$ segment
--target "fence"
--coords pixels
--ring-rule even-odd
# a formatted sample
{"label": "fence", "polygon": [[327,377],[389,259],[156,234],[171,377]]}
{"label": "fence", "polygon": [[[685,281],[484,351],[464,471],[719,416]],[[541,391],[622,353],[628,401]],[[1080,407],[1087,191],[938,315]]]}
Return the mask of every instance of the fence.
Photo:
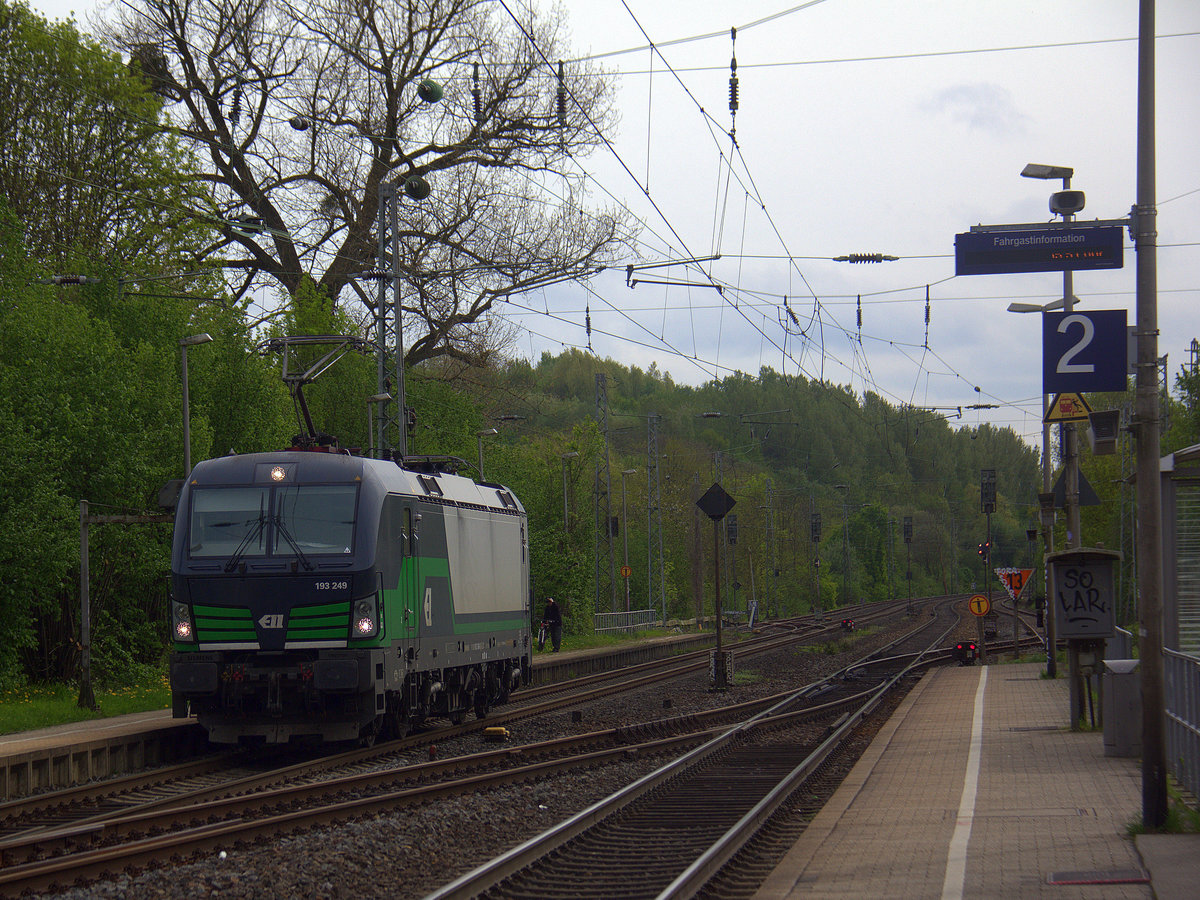
{"label": "fence", "polygon": [[1167,763],[1175,778],[1194,796],[1200,796],[1200,657],[1164,648]]}
{"label": "fence", "polygon": [[657,624],[657,611],[651,608],[639,610],[633,610],[625,612],[603,613],[594,613],[594,628],[595,632],[610,631],[632,631],[638,627],[653,626]]}

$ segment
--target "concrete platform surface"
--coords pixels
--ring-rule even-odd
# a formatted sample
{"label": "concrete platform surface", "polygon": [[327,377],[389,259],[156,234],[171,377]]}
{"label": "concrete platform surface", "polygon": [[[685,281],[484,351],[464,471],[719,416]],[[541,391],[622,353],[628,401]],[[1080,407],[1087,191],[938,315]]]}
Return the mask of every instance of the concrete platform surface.
{"label": "concrete platform surface", "polygon": [[1070,732],[1067,679],[1044,680],[1039,663],[939,669],[926,675],[910,693],[835,794],[756,895],[759,900],[794,898],[1113,898],[1200,898],[1200,835],[1129,836],[1127,828],[1141,818],[1140,760],[1105,756],[1101,732]]}

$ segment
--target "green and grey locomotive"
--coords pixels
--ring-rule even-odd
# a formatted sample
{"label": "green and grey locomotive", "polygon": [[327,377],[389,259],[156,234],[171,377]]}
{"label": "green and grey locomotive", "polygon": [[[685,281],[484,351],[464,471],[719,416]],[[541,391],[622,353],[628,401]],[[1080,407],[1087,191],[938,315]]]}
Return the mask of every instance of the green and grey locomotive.
{"label": "green and grey locomotive", "polygon": [[172,633],[171,682],[175,717],[195,714],[213,742],[372,739],[381,732],[401,735],[430,717],[445,717],[458,724],[470,710],[480,717],[532,677],[527,519],[523,507],[508,489],[441,471],[435,465],[404,467],[394,462],[333,451],[296,450],[229,456],[198,463],[179,497],[172,553]]}

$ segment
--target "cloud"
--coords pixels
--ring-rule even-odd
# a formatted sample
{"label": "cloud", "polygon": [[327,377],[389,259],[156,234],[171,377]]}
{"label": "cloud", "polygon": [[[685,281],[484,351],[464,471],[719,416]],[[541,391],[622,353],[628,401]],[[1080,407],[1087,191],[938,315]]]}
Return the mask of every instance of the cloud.
{"label": "cloud", "polygon": [[954,122],[966,125],[969,129],[987,132],[997,136],[1010,136],[1025,133],[1028,117],[1017,109],[1008,90],[998,85],[986,83],[957,85],[944,89],[922,104],[922,108],[926,111],[949,117]]}

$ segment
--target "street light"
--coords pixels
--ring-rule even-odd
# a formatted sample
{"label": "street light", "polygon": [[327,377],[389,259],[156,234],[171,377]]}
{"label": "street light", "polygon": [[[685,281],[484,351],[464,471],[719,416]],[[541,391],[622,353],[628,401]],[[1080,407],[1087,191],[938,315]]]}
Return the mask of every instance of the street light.
{"label": "street light", "polygon": [[499,433],[497,429],[493,428],[477,431],[478,451],[478,469],[480,482],[484,482],[483,455],[483,438],[486,436],[493,436]]}
{"label": "street light", "polygon": [[570,451],[562,454],[561,453],[563,478],[563,498],[564,520],[564,532],[569,534],[568,480],[567,482],[567,472],[568,460],[580,457],[578,451]]}
{"label": "street light", "polygon": [[[1061,425],[1061,432],[1064,462],[1064,504],[1067,520],[1067,548],[1081,546],[1077,438],[1074,424],[1069,422]],[[1083,207],[1083,197],[1080,192],[1077,204],[1065,206],[1056,203],[1056,198],[1064,197],[1068,193],[1074,168],[1029,164],[1020,172],[1023,177],[1062,180],[1063,192],[1051,196],[1050,208],[1066,222],[1073,220],[1073,212]],[[1056,646],[1055,621],[1052,615],[1047,623],[1047,676],[1056,676]],[[1049,424],[1043,428],[1043,495],[1050,494],[1051,486],[1049,451]],[[1063,272],[1063,290],[1061,308],[1069,314],[1076,299],[1073,294],[1073,272],[1066,268]],[[1046,552],[1053,550],[1053,529],[1046,526]],[[1053,505],[1048,510],[1049,522],[1053,522]],[[1041,311],[1060,307],[1048,303]],[[1046,410],[1046,398],[1043,396],[1043,415]],[[1043,522],[1047,517],[1047,510],[1043,507]]]}
{"label": "street light", "polygon": [[[1066,297],[1057,299],[1046,304],[1035,304],[1015,302],[1009,304],[1006,311],[1017,313],[1038,313],[1051,311],[1063,308],[1068,304]],[[1072,297],[1072,303],[1079,299]]]}
{"label": "street light", "polygon": [[624,573],[629,573],[628,546],[628,528],[626,498],[626,476],[638,473],[636,469],[628,469],[621,472],[622,480],[622,530],[624,542],[624,554],[623,573],[625,584],[626,613],[630,612],[630,596],[629,575]]}
{"label": "street light", "polygon": [[187,360],[189,347],[211,342],[213,339],[207,332],[180,339],[179,343],[181,350],[182,390],[183,408],[182,406],[185,473],[185,479],[191,474],[190,424],[189,401],[188,370]]}
{"label": "street light", "polygon": [[386,402],[390,402],[393,398],[391,394],[386,392],[382,392],[373,395],[367,398],[367,404],[368,426],[367,431],[368,443],[367,456],[373,456],[374,450],[374,430],[372,425],[373,419],[373,405],[377,403]]}

